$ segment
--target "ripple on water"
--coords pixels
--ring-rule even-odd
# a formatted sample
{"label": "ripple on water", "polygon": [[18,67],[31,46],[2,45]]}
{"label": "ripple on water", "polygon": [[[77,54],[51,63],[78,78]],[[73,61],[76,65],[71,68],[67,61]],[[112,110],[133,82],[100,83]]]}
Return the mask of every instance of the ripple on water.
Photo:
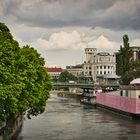
{"label": "ripple on water", "polygon": [[51,98],[50,98],[47,105],[46,110],[43,114],[38,116],[39,117],[34,117],[30,120],[25,120],[24,125],[20,134],[18,140],[106,140],[104,139],[111,140],[136,140],[140,139],[140,122],[131,121],[131,120],[118,116],[109,112],[99,110],[94,108],[90,108],[86,106],[80,105],[80,103],[74,100],[62,99],[55,96]]}

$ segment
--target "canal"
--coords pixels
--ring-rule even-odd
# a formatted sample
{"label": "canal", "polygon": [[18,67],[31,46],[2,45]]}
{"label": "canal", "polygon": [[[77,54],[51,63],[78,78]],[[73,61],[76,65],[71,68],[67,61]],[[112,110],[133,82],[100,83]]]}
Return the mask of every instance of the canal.
{"label": "canal", "polygon": [[53,95],[48,101],[46,109],[46,111],[42,114],[37,117],[32,117],[31,121],[27,119],[24,122],[24,124],[17,140],[106,140],[139,140],[140,138],[140,122],[138,121],[133,121],[127,118],[113,114],[112,113],[93,108],[82,105],[77,101],[73,99],[60,98],[55,95]]}

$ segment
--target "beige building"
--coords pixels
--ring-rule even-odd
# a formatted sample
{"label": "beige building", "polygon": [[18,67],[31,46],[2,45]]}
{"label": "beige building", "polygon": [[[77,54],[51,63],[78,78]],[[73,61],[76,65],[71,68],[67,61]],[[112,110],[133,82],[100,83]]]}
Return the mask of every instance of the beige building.
{"label": "beige building", "polygon": [[74,66],[66,66],[66,70],[70,73],[71,73],[77,77],[83,75],[83,65],[81,64]]}
{"label": "beige building", "polygon": [[110,54],[107,52],[101,52],[97,53],[97,49],[95,48],[86,48],[85,50],[86,58],[86,62],[85,60],[83,68],[84,74],[84,76],[88,76],[89,78],[91,76],[95,82],[100,82],[104,77],[105,75],[107,78],[108,74],[110,78],[113,77],[114,79],[114,74],[116,77],[116,58],[114,54]]}

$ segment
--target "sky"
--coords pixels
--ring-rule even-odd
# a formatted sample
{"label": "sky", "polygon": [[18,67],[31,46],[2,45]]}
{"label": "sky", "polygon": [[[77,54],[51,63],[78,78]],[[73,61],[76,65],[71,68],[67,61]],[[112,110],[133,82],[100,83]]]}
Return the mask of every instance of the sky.
{"label": "sky", "polygon": [[97,48],[99,52],[106,51],[112,53],[117,51],[122,43],[122,39],[123,35],[127,34],[129,38],[130,46],[140,46],[140,0],[0,0],[0,22],[6,23],[15,39],[20,43],[20,46],[29,45],[37,50],[45,59],[45,67],[60,67],[64,68],[68,65],[74,65],[83,63],[85,59],[84,49],[88,47],[93,48]]}

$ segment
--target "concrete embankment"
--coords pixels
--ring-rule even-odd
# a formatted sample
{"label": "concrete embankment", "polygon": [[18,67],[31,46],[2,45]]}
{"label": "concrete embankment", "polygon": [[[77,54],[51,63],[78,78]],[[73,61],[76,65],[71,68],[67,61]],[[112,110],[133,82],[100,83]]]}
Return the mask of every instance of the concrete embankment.
{"label": "concrete embankment", "polygon": [[74,98],[80,100],[82,97],[82,93],[74,93],[67,91],[59,91],[58,93],[57,91],[57,96],[61,97],[70,98]]}

